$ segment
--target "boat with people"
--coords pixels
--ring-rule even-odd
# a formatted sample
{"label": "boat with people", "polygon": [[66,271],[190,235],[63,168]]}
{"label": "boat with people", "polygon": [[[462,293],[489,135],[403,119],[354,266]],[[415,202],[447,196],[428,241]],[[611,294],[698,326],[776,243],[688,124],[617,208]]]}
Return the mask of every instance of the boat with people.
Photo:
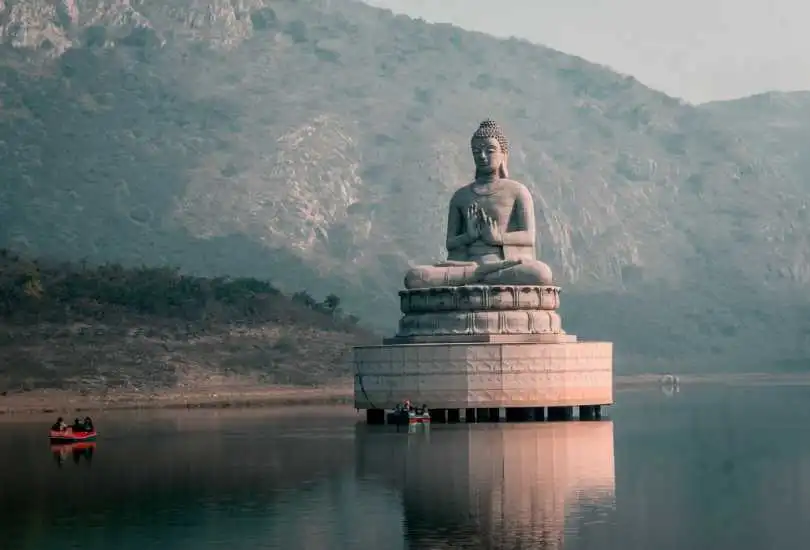
{"label": "boat with people", "polygon": [[399,425],[406,424],[426,424],[430,423],[430,416],[428,408],[424,404],[418,407],[411,406],[411,402],[407,401],[397,405],[393,411],[388,413],[387,420],[388,424],[395,424]]}
{"label": "boat with people", "polygon": [[49,434],[49,439],[52,444],[66,444],[95,441],[98,435],[96,430],[90,417],[86,417],[83,419],[76,418],[73,424],[68,426],[61,417],[57,421],[51,428]]}

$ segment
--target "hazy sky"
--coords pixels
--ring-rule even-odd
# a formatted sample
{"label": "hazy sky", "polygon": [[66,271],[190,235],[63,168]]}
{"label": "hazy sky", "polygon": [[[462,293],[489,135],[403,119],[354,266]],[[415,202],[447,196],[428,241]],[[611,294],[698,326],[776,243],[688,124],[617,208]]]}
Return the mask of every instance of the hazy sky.
{"label": "hazy sky", "polygon": [[620,72],[633,75],[646,85],[692,102],[733,98],[771,90],[810,89],[810,0],[423,0],[364,0],[368,3],[428,20],[446,22],[500,36],[517,36],[609,66]]}

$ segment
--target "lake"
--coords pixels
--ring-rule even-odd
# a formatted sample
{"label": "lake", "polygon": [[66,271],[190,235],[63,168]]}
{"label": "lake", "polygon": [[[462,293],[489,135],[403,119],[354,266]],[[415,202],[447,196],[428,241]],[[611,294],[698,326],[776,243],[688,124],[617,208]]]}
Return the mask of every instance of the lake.
{"label": "lake", "polygon": [[668,397],[657,387],[619,392],[607,419],[591,422],[438,425],[413,433],[363,424],[351,408],[124,412],[93,415],[101,435],[93,451],[53,453],[44,435],[53,418],[14,416],[1,417],[0,524],[4,548],[17,550],[66,548],[132,550],[275,549],[513,549],[522,548],[626,550],[631,549],[771,549],[803,547],[810,538],[810,385],[782,385],[778,383],[690,384]]}

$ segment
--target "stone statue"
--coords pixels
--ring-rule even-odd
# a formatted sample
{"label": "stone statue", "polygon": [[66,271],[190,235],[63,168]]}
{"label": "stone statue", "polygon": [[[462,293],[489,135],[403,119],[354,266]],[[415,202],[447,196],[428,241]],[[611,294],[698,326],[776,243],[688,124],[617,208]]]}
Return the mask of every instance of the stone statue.
{"label": "stone statue", "polygon": [[567,418],[572,405],[580,405],[580,418],[595,417],[600,406],[613,403],[612,343],[578,342],[576,335],[565,333],[559,312],[561,288],[552,283],[551,269],[535,257],[535,220],[532,197],[525,186],[507,177],[508,143],[498,124],[488,119],[480,124],[470,141],[476,168],[475,181],[454,192],[448,208],[447,246],[448,260],[439,264],[413,267],[405,276],[405,288],[398,291],[401,315],[396,334],[381,344],[354,348],[355,407],[369,410],[369,422],[385,422],[385,411],[406,399],[430,403],[432,418],[449,418],[450,409],[488,409],[487,416],[503,407],[521,417],[528,407],[548,408],[550,420],[560,411]]}
{"label": "stone statue", "polygon": [[533,201],[529,190],[522,184],[508,178],[507,165],[509,149],[508,142],[499,125],[491,120],[484,120],[471,138],[471,149],[476,168],[475,181],[455,191],[449,205],[446,247],[448,252],[448,260],[434,265],[413,267],[405,276],[405,288],[413,289],[475,285],[552,285],[552,274],[549,267],[536,259],[535,242],[535,219]]}

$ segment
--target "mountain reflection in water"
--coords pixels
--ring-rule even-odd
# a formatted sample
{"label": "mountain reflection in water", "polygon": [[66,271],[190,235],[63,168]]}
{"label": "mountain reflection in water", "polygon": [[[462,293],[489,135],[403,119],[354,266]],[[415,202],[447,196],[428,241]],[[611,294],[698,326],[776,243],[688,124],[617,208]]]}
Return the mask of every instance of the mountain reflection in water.
{"label": "mountain reflection in water", "polygon": [[561,548],[566,531],[566,517],[572,520],[572,532],[578,521],[593,521],[606,516],[614,507],[615,481],[612,421],[490,425],[457,425],[400,439],[376,427],[358,426],[356,439],[358,478],[375,478],[396,489],[402,495],[408,548]]}

